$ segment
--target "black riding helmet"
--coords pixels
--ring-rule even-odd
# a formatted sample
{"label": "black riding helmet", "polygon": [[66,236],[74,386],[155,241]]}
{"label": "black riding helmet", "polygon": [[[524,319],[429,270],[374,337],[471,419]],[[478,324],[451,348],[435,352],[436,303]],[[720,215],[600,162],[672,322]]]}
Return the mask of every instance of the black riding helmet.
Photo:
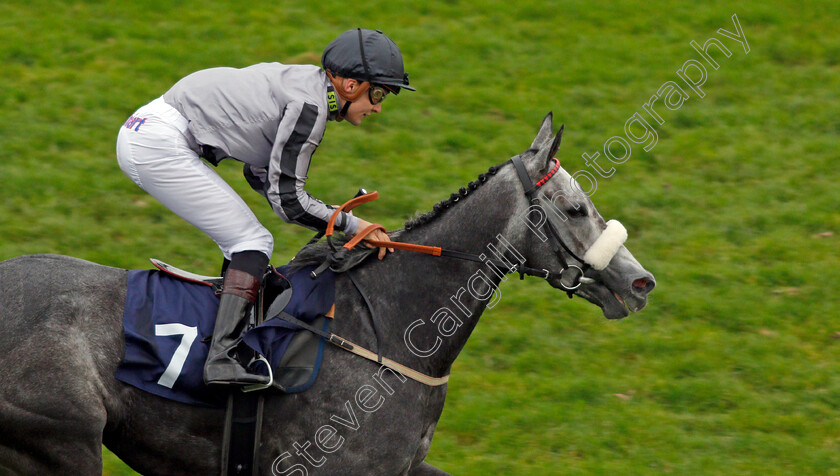
{"label": "black riding helmet", "polygon": [[345,32],[340,35],[327,46],[322,56],[322,64],[325,70],[336,76],[355,79],[389,87],[394,94],[398,94],[402,88],[415,92],[415,88],[409,86],[408,74],[404,70],[403,60],[399,49],[396,44],[379,30],[357,28]]}

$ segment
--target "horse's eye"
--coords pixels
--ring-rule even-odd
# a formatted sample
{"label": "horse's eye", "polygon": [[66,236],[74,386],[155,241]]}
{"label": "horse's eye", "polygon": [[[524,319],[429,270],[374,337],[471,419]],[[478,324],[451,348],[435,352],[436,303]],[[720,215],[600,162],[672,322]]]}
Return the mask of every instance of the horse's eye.
{"label": "horse's eye", "polygon": [[572,206],[566,210],[567,215],[571,217],[583,217],[587,216],[587,211],[585,206],[580,205],[576,208]]}

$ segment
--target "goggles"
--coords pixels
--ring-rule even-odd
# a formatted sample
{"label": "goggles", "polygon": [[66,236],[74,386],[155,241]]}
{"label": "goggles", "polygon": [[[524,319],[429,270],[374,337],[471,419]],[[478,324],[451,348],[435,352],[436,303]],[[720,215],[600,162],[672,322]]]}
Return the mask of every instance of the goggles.
{"label": "goggles", "polygon": [[373,84],[371,82],[368,92],[369,98],[372,105],[376,105],[381,103],[385,98],[390,91],[386,88],[382,86]]}

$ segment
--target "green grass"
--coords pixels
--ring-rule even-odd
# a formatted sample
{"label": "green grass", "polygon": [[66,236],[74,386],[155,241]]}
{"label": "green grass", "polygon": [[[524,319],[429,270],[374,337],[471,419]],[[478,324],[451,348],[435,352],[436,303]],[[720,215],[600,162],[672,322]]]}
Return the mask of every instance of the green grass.
{"label": "green grass", "polygon": [[[427,460],[455,474],[840,474],[840,326],[838,322],[840,182],[840,48],[836,33],[840,12],[837,2],[603,2],[390,2],[148,2],[6,0],[0,8],[0,259],[31,253],[62,253],[125,268],[146,268],[149,255],[209,275],[221,260],[213,243],[139,190],[119,170],[114,155],[116,132],[127,116],[190,72],[212,66],[244,66],[261,61],[316,62],[323,47],[338,33],[358,25],[382,29],[400,45],[417,92],[387,99],[383,112],[360,127],[331,124],[310,170],[309,192],[333,204],[345,200],[361,185],[383,196],[358,213],[394,229],[417,211],[424,211],[492,165],[526,149],[546,112],[567,125],[560,160],[570,173],[584,168],[581,153],[600,151],[605,140],[623,133],[623,124],[687,60],[699,58],[688,42],[718,36],[733,53],[730,59],[714,52],[721,69],[709,70],[702,100],[694,94],[679,110],[657,109],[664,120],[656,147],[649,154],[637,146],[611,179],[600,179],[594,202],[605,217],[621,219],[631,234],[627,245],[659,281],[646,311],[622,321],[606,321],[597,309],[581,300],[569,301],[540,282],[507,282],[500,305],[485,315],[453,369],[448,399]],[[282,223],[248,187],[230,160],[218,168],[276,236],[275,263],[287,261],[312,233]],[[752,50],[715,34],[718,28],[730,30],[736,13]],[[131,474],[115,457],[106,453],[105,474]]]}

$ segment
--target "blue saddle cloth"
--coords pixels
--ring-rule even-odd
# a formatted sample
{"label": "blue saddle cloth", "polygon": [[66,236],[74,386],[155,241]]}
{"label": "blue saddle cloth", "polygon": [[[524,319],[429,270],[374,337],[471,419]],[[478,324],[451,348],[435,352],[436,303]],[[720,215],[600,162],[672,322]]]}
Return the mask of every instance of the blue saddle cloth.
{"label": "blue saddle cloth", "polygon": [[[189,404],[216,407],[225,406],[228,389],[205,385],[203,381],[203,367],[208,353],[219,302],[211,287],[184,281],[157,270],[130,270],[123,320],[126,350],[125,356],[116,373],[117,379],[158,396]],[[277,270],[291,282],[293,290],[292,298],[284,311],[308,323],[329,311],[334,302],[334,274],[329,270],[314,281],[309,276],[310,267],[293,274],[287,274],[288,267],[282,267]],[[276,368],[294,335],[301,328],[275,317],[244,333],[243,342],[263,356]],[[308,386],[292,390],[304,391]]]}

